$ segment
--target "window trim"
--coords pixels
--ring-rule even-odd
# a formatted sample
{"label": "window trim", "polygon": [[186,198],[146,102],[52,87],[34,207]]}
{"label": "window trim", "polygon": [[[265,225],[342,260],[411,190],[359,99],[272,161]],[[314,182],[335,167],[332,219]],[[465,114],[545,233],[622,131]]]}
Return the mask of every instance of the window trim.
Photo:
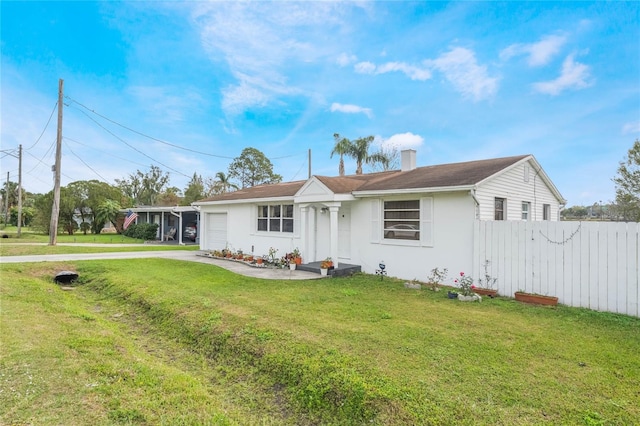
{"label": "window trim", "polygon": [[[294,234],[295,228],[295,209],[293,203],[272,203],[270,204],[259,204],[256,206],[257,210],[257,216],[255,220],[256,231],[257,233],[274,234],[286,234],[284,235]],[[291,220],[291,225],[290,230],[286,230],[284,225],[287,220]],[[271,226],[274,220],[278,222],[278,230],[272,230]],[[287,206],[291,206],[291,216],[285,216]],[[265,221],[266,229],[260,229],[260,221]],[[272,212],[275,212],[277,209],[279,213],[279,216],[271,216]],[[266,216],[263,216],[263,208],[266,208]]]}
{"label": "window trim", "polygon": [[[382,205],[382,233],[383,239],[397,241],[395,240],[408,241],[420,241],[422,234],[420,227],[421,224],[422,208],[420,199],[392,200],[383,200]],[[418,238],[403,238],[395,237],[395,231],[386,227],[386,222],[398,222],[397,224],[391,226],[404,225],[417,225],[417,230],[414,231],[414,236],[416,232]],[[417,212],[417,218],[389,218],[388,220],[386,213],[393,213],[391,212],[402,213],[408,213]],[[415,202],[418,206],[411,208],[387,207],[387,203],[402,203],[405,202]],[[394,233],[394,237],[390,239],[387,235],[392,232]]]}
{"label": "window trim", "polygon": [[[434,247],[434,201],[433,197],[399,198],[394,197],[392,198],[381,198],[372,203],[372,215],[371,219],[372,231],[371,243],[402,246],[421,246]],[[384,201],[419,201],[419,210],[420,235],[419,239],[392,239],[384,237]]]}
{"label": "window trim", "polygon": [[524,221],[531,221],[532,214],[531,209],[531,202],[527,201],[522,201],[521,206],[521,219]]}
{"label": "window trim", "polygon": [[551,219],[551,204],[543,204],[543,220],[548,221],[552,220]]}
{"label": "window trim", "polygon": [[[506,198],[496,197],[494,199],[494,220],[499,221],[497,220],[502,221],[506,220],[506,205],[507,201]],[[502,202],[501,203],[501,209],[498,209],[498,201]],[[498,218],[498,213],[500,213],[501,218]]]}

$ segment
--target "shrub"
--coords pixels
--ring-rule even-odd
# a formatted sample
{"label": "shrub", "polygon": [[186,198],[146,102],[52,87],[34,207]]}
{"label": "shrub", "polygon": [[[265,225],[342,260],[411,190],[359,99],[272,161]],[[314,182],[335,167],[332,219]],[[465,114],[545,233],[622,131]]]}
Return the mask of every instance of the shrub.
{"label": "shrub", "polygon": [[133,224],[128,227],[123,233],[125,236],[137,239],[145,240],[155,240],[157,235],[158,228],[158,224],[148,223],[142,223],[138,224]]}

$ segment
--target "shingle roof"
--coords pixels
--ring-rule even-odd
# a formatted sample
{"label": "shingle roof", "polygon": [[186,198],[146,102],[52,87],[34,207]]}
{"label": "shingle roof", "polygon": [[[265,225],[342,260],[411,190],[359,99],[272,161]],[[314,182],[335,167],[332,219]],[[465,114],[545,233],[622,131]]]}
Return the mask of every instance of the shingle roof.
{"label": "shingle roof", "polygon": [[295,181],[291,182],[287,182],[274,184],[264,184],[218,195],[200,201],[222,201],[231,200],[254,199],[264,198],[287,197],[293,197],[306,181]]}
{"label": "shingle roof", "polygon": [[474,185],[520,161],[529,155],[522,155],[493,159],[420,167],[410,171],[397,173],[382,180],[373,180],[360,187],[360,191],[426,188],[454,187]]}
{"label": "shingle roof", "polygon": [[[529,155],[516,156],[484,160],[419,167],[413,170],[404,172],[398,170],[367,174],[332,177],[324,176],[315,177],[336,194],[347,194],[356,191],[385,191],[389,190],[455,187],[474,185],[528,157]],[[215,196],[201,201],[224,201],[284,197],[293,197],[306,181],[296,181],[274,184],[266,184],[244,189]]]}

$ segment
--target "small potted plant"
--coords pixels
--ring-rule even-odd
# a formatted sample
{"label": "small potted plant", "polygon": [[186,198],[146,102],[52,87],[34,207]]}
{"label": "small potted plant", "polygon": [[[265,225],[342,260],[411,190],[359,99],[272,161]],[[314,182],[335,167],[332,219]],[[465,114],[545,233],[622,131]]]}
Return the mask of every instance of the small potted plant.
{"label": "small potted plant", "polygon": [[332,257],[327,257],[326,259],[322,261],[320,266],[321,270],[321,275],[325,276],[328,274],[328,270],[333,268],[333,262],[331,258]]}
{"label": "small potted plant", "polygon": [[293,261],[296,265],[300,265],[302,262],[301,254],[298,248],[296,248],[292,251],[291,256],[291,257]]}
{"label": "small potted plant", "polygon": [[474,293],[473,288],[473,278],[469,276],[466,276],[464,272],[460,272],[460,278],[453,281],[459,285],[460,289],[460,293],[458,296],[458,300],[465,301],[472,301],[481,300],[480,296]]}

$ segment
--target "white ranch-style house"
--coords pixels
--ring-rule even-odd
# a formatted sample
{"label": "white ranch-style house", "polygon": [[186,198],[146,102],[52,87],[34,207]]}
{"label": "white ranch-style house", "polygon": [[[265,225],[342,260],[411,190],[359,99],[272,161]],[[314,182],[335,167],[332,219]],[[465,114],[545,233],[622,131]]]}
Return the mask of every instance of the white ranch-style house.
{"label": "white ranch-style house", "polygon": [[200,211],[200,249],[205,250],[229,249],[262,256],[274,247],[281,256],[298,248],[305,263],[317,262],[330,257],[337,269],[342,264],[359,265],[364,272],[374,273],[383,260],[389,276],[424,281],[433,268],[472,272],[474,222],[478,220],[517,221],[557,221],[565,200],[534,157],[527,155],[420,167],[416,167],[416,151],[406,150],[401,152],[401,170],[335,177],[313,176],[306,180],[257,186],[223,194],[193,203]]}

